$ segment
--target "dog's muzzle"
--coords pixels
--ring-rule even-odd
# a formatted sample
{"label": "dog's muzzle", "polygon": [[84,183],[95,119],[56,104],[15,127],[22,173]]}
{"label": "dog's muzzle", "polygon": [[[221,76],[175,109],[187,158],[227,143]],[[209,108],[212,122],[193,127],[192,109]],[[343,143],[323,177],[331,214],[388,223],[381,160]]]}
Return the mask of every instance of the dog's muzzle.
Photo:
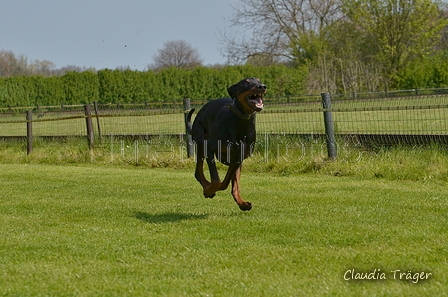
{"label": "dog's muzzle", "polygon": [[246,99],[247,104],[255,111],[258,111],[256,112],[263,110],[264,105],[263,104],[263,94],[255,94],[248,96]]}

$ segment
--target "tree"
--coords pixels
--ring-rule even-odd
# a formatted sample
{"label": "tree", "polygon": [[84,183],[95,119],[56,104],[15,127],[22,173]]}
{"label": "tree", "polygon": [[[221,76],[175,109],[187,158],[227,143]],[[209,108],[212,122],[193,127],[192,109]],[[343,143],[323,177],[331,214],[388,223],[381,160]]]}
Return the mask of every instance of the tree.
{"label": "tree", "polygon": [[317,49],[310,41],[320,42],[322,30],[341,17],[340,0],[243,0],[238,7],[233,7],[235,13],[231,20],[232,25],[243,29],[243,39],[223,34],[223,41],[226,45],[223,52],[231,63],[239,63],[244,62],[255,55],[267,57],[274,62],[285,60],[306,59],[313,58]]}
{"label": "tree", "polygon": [[154,64],[148,66],[149,69],[160,69],[172,67],[187,69],[191,69],[202,65],[202,60],[197,50],[184,40],[175,40],[164,43],[163,49],[159,49],[157,54],[153,58]]}
{"label": "tree", "polygon": [[[447,48],[443,43],[442,32],[447,32],[448,16],[440,0],[262,0],[242,0],[231,21],[234,26],[244,29],[244,39],[224,36],[225,47],[224,52],[230,62],[237,63],[247,62],[257,64],[290,61],[289,65],[304,66],[308,67],[309,76],[308,91],[318,92],[322,91],[343,92],[363,90],[374,90],[398,86],[398,74],[415,60],[434,54],[437,48]],[[260,57],[270,58],[260,61]]]}
{"label": "tree", "polygon": [[40,61],[41,60],[36,60],[32,62],[31,62],[28,68],[29,73],[33,75],[40,75],[49,76],[53,74],[52,72],[55,68],[56,67],[54,63],[48,60],[44,60]]}
{"label": "tree", "polygon": [[16,56],[12,51],[0,50],[0,76],[7,77],[17,75],[23,75],[27,73],[27,69],[28,65],[27,61],[27,57],[23,55]]}
{"label": "tree", "polygon": [[436,44],[441,41],[441,36],[442,30],[447,24],[447,20],[442,18],[439,3],[433,0],[374,0],[370,1],[354,0],[342,0],[345,13],[351,23],[356,25],[357,32],[361,38],[369,41],[369,45],[371,57],[382,65],[383,73],[386,86],[394,81],[394,75],[411,63],[413,59],[422,57],[430,53]]}

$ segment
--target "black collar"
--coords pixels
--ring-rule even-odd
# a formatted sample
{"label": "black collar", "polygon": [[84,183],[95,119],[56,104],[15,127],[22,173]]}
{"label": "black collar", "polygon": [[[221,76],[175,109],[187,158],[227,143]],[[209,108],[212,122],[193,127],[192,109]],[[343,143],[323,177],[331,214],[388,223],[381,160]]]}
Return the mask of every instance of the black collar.
{"label": "black collar", "polygon": [[227,104],[226,107],[236,114],[239,118],[244,120],[248,120],[256,113],[254,110],[254,112],[250,114],[246,114],[241,111],[235,104]]}

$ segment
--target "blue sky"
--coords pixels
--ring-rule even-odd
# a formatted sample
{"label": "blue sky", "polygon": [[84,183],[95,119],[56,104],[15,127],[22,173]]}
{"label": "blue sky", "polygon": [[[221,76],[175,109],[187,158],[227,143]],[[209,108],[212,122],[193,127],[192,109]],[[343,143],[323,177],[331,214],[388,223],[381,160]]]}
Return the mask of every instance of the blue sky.
{"label": "blue sky", "polygon": [[232,33],[235,29],[231,27],[228,20],[234,12],[231,7],[239,4],[238,0],[108,0],[0,0],[0,49],[12,51],[17,55],[23,54],[30,60],[50,60],[59,68],[70,65],[100,69],[128,66],[132,69],[143,70],[151,63],[153,57],[166,41],[183,39],[197,49],[205,65],[226,62],[220,51],[223,45],[220,41],[222,32]]}

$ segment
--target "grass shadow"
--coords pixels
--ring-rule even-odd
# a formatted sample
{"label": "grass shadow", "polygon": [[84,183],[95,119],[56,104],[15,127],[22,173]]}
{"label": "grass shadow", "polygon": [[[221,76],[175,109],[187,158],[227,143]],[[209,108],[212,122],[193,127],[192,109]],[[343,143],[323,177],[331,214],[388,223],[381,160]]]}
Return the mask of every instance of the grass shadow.
{"label": "grass shadow", "polygon": [[151,214],[144,212],[135,212],[134,215],[136,218],[144,222],[153,224],[158,223],[166,223],[177,222],[185,220],[191,220],[206,219],[209,215],[201,214],[179,213],[172,212],[168,212],[157,214]]}

